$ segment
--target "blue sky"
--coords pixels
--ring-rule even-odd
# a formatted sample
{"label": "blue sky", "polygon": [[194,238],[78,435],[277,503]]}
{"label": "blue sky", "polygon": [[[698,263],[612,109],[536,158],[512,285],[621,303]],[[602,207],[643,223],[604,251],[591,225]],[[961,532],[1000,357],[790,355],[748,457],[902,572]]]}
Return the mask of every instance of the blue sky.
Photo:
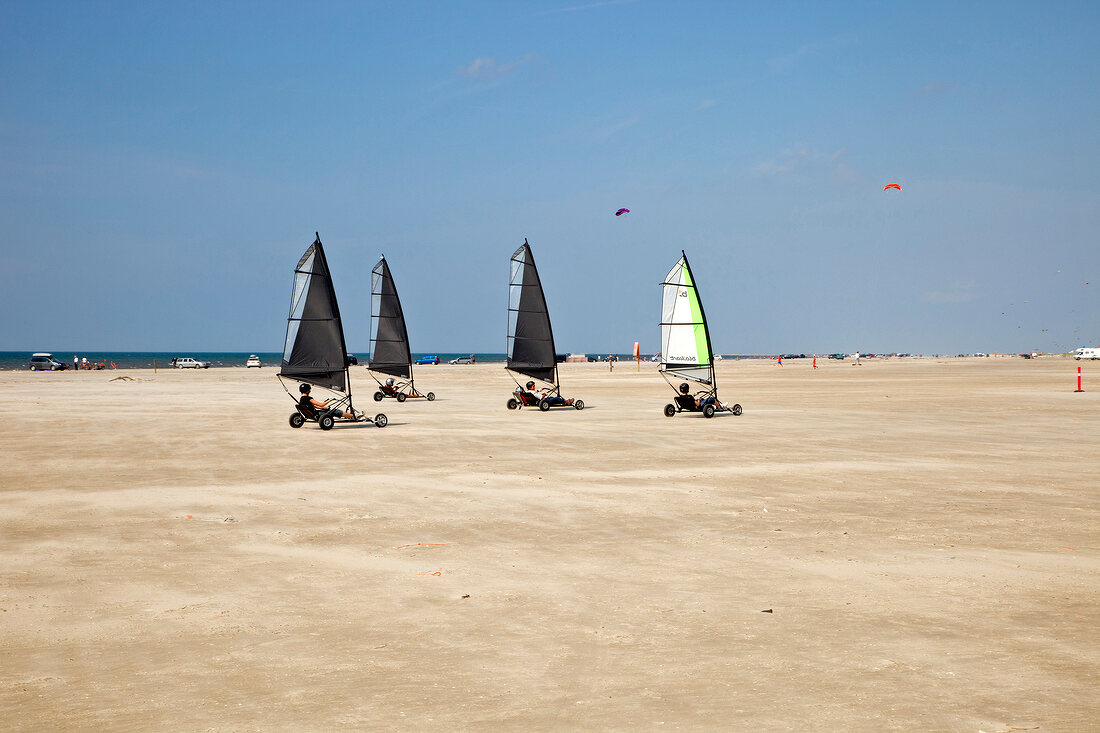
{"label": "blue sky", "polygon": [[693,266],[718,352],[1061,350],[1100,343],[1100,135],[1100,6],[1094,3],[765,3],[566,0],[562,2],[96,3],[0,2],[0,337],[0,349],[278,351],[282,347],[293,266],[319,230],[333,268],[350,350],[368,350],[370,269],[384,251],[400,291],[415,351],[504,351],[509,255],[528,237],[542,273],[559,351],[657,350],[661,278],[685,249]]}

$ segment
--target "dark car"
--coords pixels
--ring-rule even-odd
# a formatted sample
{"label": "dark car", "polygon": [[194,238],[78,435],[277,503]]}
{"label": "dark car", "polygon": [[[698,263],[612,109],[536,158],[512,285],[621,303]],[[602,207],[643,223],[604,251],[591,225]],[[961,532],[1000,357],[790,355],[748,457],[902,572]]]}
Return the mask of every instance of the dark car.
{"label": "dark car", "polygon": [[55,371],[68,369],[67,365],[56,360],[48,353],[34,353],[30,359],[29,364],[29,369],[33,371]]}
{"label": "dark car", "polygon": [[417,365],[427,365],[425,364],[437,365],[439,364],[439,360],[438,356],[434,355],[425,356],[418,359],[413,362]]}

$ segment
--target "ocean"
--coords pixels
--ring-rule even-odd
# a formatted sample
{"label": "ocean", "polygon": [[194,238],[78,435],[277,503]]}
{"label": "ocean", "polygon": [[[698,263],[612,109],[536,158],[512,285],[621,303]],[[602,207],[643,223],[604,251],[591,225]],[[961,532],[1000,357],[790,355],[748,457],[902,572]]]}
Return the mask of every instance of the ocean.
{"label": "ocean", "polygon": [[[52,351],[54,359],[71,367],[74,354],[79,358],[86,357],[89,363],[102,363],[109,369],[113,363],[119,369],[152,369],[155,361],[157,368],[169,368],[173,358],[186,356],[211,363],[211,368],[244,367],[247,359],[251,354],[256,354],[265,367],[277,367],[281,364],[282,352],[102,352],[80,351]],[[27,370],[32,352],[24,351],[0,351],[0,370]],[[427,356],[437,356],[442,364],[455,358],[469,356],[470,352],[462,353],[413,353],[413,360]],[[473,353],[477,362],[502,363],[506,362],[506,353]],[[368,353],[354,354],[362,367],[367,364]]]}

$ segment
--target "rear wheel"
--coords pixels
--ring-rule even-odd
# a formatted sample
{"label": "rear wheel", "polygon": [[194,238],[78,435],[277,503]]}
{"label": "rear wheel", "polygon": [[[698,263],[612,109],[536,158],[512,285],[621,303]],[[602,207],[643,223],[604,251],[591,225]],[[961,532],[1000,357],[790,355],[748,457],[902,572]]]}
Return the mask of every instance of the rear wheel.
{"label": "rear wheel", "polygon": [[428,392],[426,395],[426,399],[429,401],[434,401],[436,397],[434,393],[435,392]]}
{"label": "rear wheel", "polygon": [[703,407],[703,414],[704,418],[712,418],[715,413],[715,408],[713,404],[708,404]]}
{"label": "rear wheel", "polygon": [[734,404],[731,410],[734,415],[738,416],[742,414],[742,406],[739,404]]}
{"label": "rear wheel", "polygon": [[334,425],[334,418],[330,415],[323,415],[319,420],[319,425],[322,430],[330,430]]}
{"label": "rear wheel", "polygon": [[518,401],[513,398],[509,398],[507,402],[507,409],[512,410],[518,409],[519,405]]}
{"label": "rear wheel", "polygon": [[539,402],[538,406],[541,411],[548,411],[550,408],[550,403],[545,398]]}
{"label": "rear wheel", "polygon": [[289,416],[289,423],[291,427],[296,429],[302,427],[304,420],[303,416],[299,413],[295,412]]}
{"label": "rear wheel", "polygon": [[673,417],[676,413],[676,409],[674,405],[670,403],[665,406],[663,410],[665,416],[669,417]]}
{"label": "rear wheel", "polygon": [[375,425],[380,428],[385,427],[388,423],[388,417],[384,414],[380,413],[375,416],[374,421]]}
{"label": "rear wheel", "polygon": [[584,408],[584,404],[583,400],[577,399],[576,399],[573,404],[574,407],[578,410],[583,410]]}
{"label": "rear wheel", "polygon": [[376,391],[373,396],[373,397],[376,402],[380,402],[383,400],[384,396],[382,392],[378,391]]}
{"label": "rear wheel", "polygon": [[406,399],[406,395],[403,393],[399,393],[396,395],[396,399],[399,403],[403,403]]}

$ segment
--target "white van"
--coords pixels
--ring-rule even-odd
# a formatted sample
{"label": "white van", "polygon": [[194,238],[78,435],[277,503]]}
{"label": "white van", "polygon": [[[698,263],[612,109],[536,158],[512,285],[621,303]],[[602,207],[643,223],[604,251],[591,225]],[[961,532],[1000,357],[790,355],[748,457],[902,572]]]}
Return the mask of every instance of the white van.
{"label": "white van", "polygon": [[1100,359],[1100,348],[1078,348],[1075,352],[1074,356],[1075,360],[1088,359]]}

